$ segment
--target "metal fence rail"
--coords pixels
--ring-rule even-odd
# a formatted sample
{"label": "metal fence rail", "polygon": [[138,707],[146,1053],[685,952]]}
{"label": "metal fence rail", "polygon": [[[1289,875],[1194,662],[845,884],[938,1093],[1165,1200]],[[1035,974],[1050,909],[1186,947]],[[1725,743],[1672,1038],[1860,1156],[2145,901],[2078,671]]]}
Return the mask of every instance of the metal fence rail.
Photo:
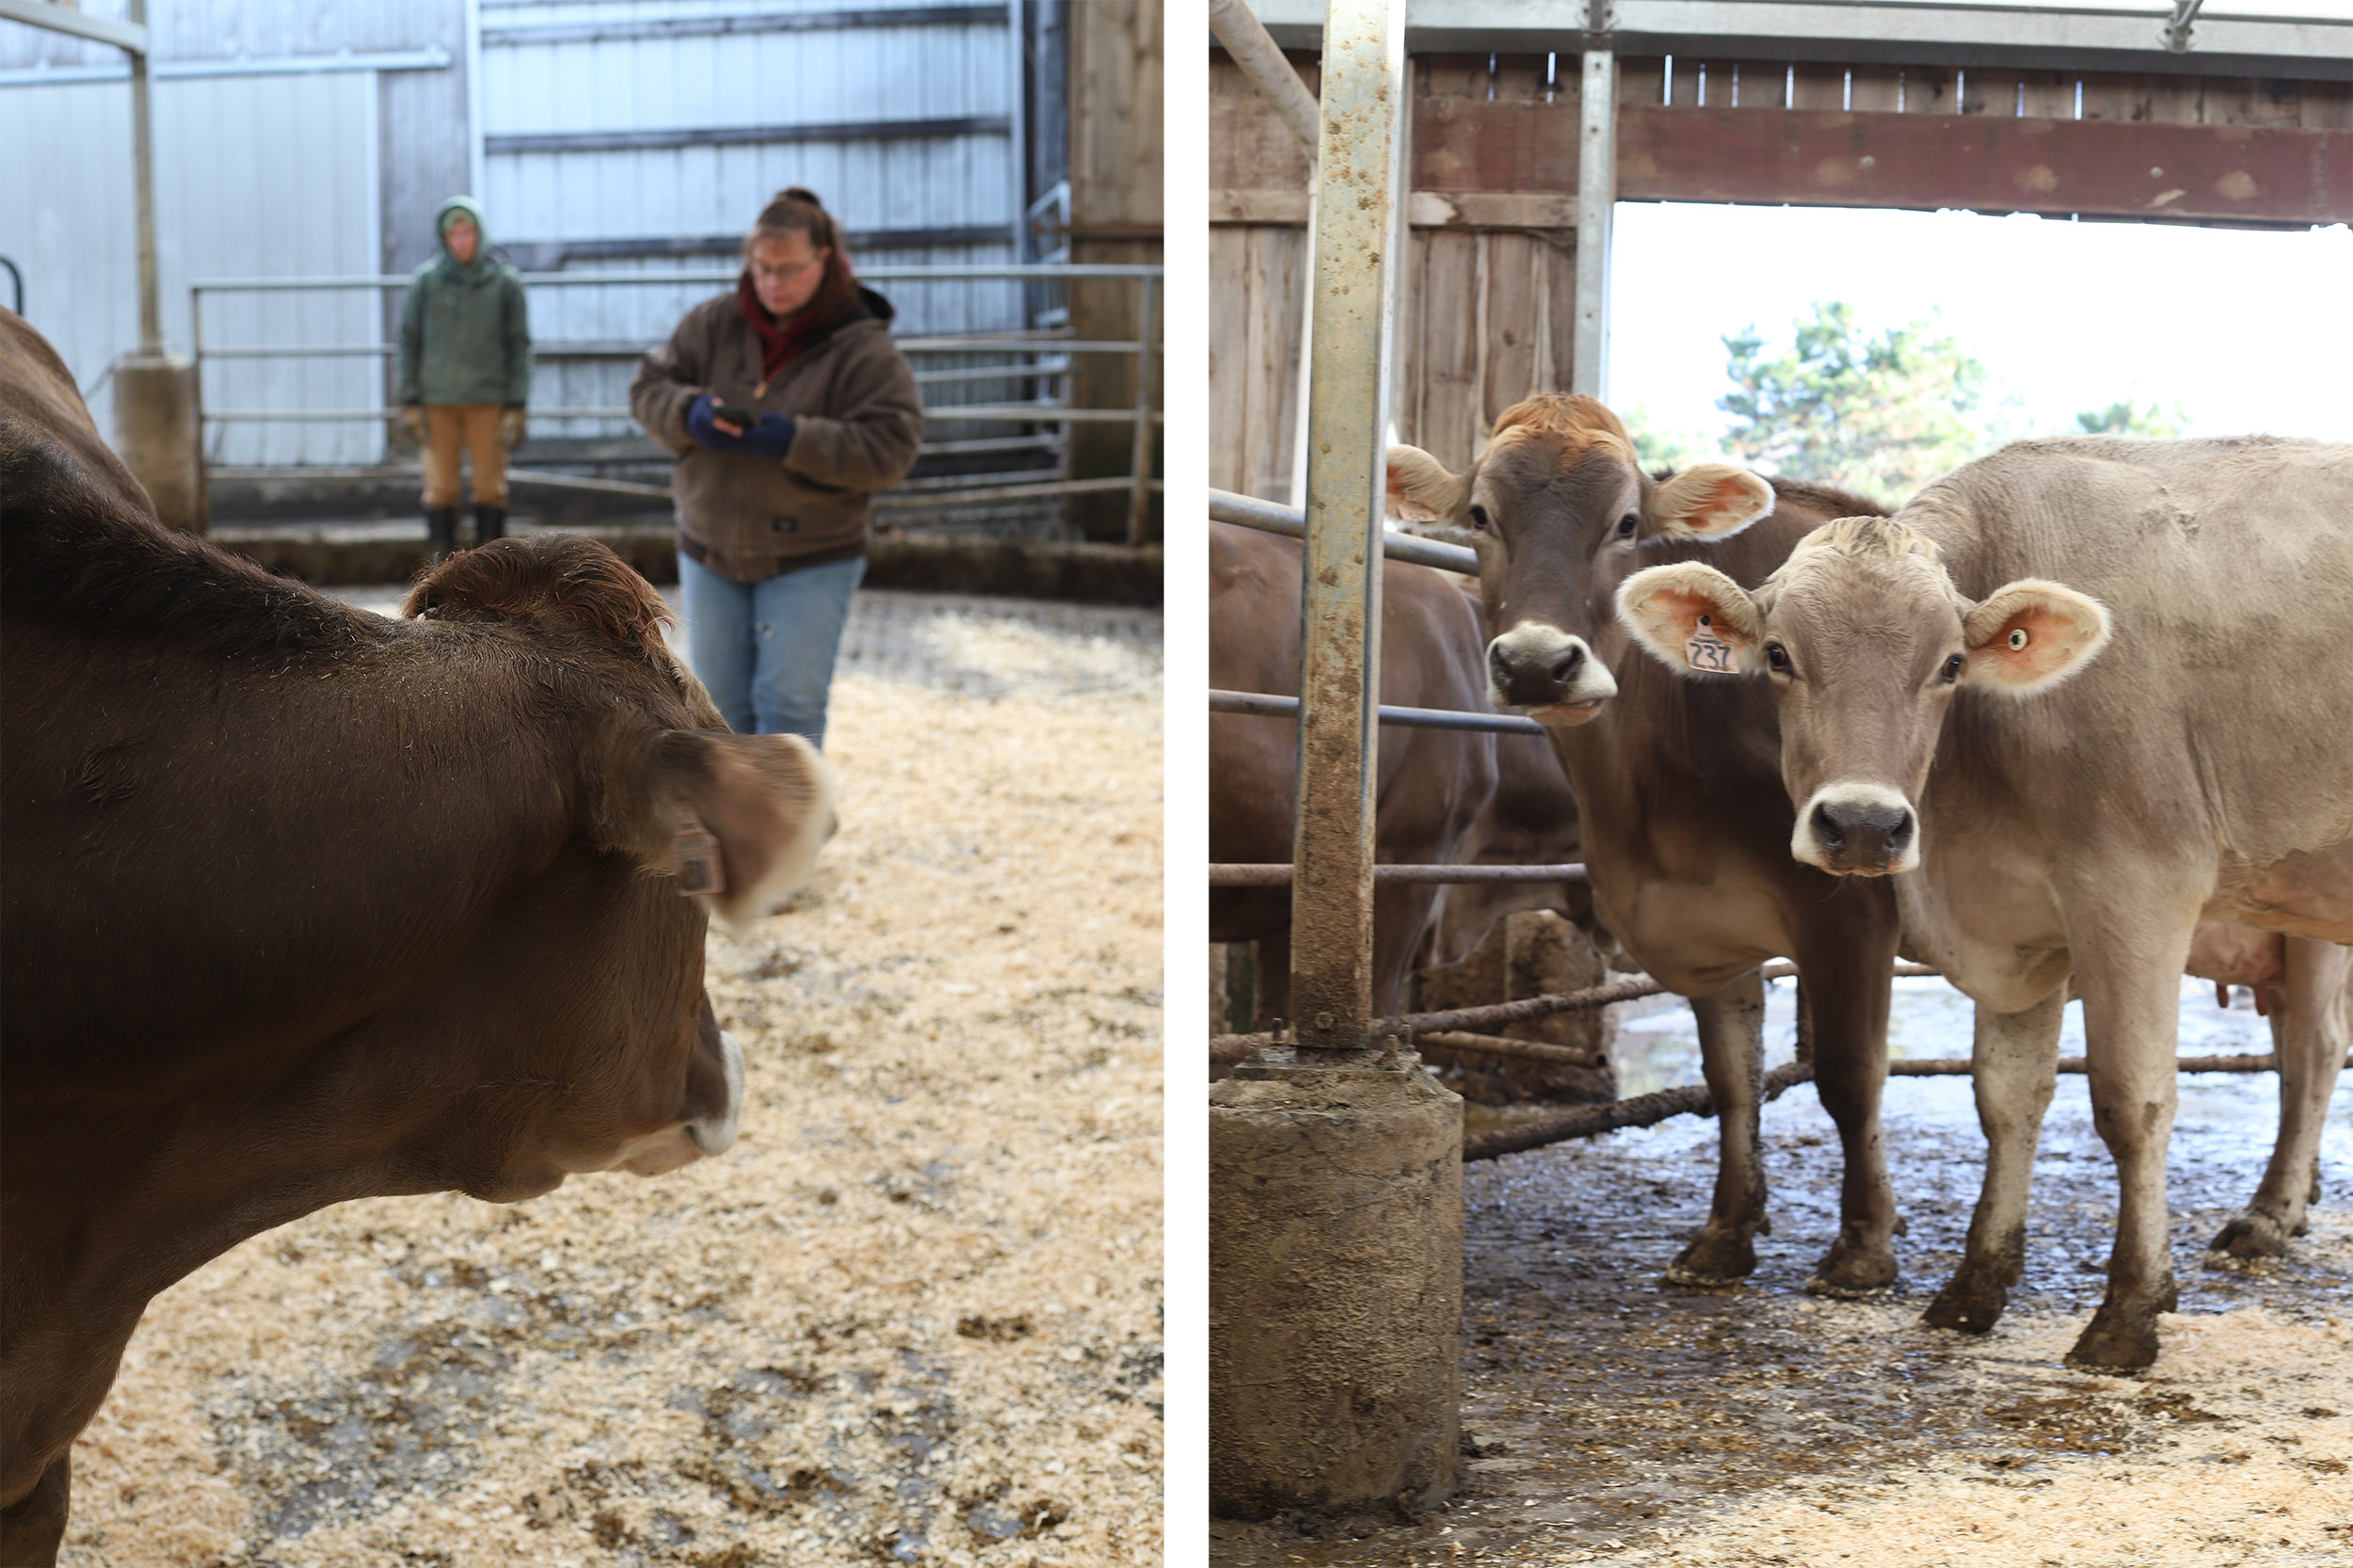
{"label": "metal fence rail", "polygon": [[[1536,721],[1520,715],[1383,705],[1377,708],[1379,722],[1402,727],[1504,733],[1543,734],[1545,728]],[[1255,693],[1242,693],[1213,689],[1209,693],[1210,712],[1262,716],[1296,717],[1300,704],[1298,697]]]}
{"label": "metal fence rail", "polygon": [[[1305,538],[1305,525],[1304,511],[1210,488],[1208,491],[1209,519],[1294,538]],[[1385,557],[1475,577],[1480,573],[1478,555],[1469,549],[1385,530],[1381,538]]]}
{"label": "metal fence rail", "polygon": [[[1044,450],[1054,467],[1015,473],[995,486],[968,475],[952,487],[901,488],[876,498],[889,506],[984,505],[1125,490],[1129,496],[1129,543],[1144,543],[1150,495],[1163,487],[1149,477],[1156,428],[1164,419],[1150,398],[1161,265],[1115,264],[879,265],[858,271],[864,281],[1065,281],[1129,279],[1137,284],[1137,335],[1131,339],[1080,339],[1051,330],[916,335],[896,340],[909,358],[1008,356],[1006,362],[915,371],[918,388],[994,381],[1035,384],[1035,399],[925,406],[926,424],[985,424],[1043,427],[1022,435],[923,443],[921,456],[960,455],[984,451]],[[205,344],[203,306],[207,296],[406,291],[409,276],[209,279],[191,285],[192,336],[199,384],[200,418],[204,424],[390,423],[402,413],[398,408],[203,408],[204,364],[286,359],[392,359],[397,348],[390,344]],[[1066,403],[1077,354],[1133,355],[1137,366],[1135,402],[1128,408],[1074,408]],[[1070,476],[1066,437],[1070,426],[1091,424],[1128,424],[1133,431],[1130,475],[1082,479]],[[732,284],[736,271],[628,273],[526,272],[520,277],[532,288],[669,288]],[[214,476],[358,479],[410,477],[413,466],[393,464],[220,468]],[[659,345],[650,340],[598,339],[534,344],[534,360],[578,361],[635,360]],[[514,472],[509,477],[520,483],[667,499],[665,488],[582,476]],[[535,420],[630,420],[627,407],[533,405]]]}

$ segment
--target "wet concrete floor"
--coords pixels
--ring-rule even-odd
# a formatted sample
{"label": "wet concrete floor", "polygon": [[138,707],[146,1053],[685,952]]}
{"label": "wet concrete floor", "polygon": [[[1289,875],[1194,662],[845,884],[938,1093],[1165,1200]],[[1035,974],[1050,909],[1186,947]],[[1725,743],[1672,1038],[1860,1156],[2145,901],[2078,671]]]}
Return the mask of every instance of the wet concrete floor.
{"label": "wet concrete floor", "polygon": [[[1465,1167],[1465,1489],[1425,1518],[1212,1524],[1211,1562],[1225,1568],[1456,1561],[1638,1560],[1643,1544],[1801,1481],[1874,1480],[1964,1453],[1994,1479],[2028,1477],[2041,1456],[2118,1453],[2140,1423],[2131,1381],[2060,1374],[2055,1355],[2005,1398],[1983,1376],[1987,1346],[2089,1311],[2101,1299],[2115,1212],[2114,1167],[2091,1126],[2085,1078],[2062,1077],[2039,1148],[2025,1279],[1989,1341],[1927,1329],[1917,1318],[1960,1258],[1984,1149],[1966,1078],[1891,1079],[1884,1104],[1889,1162],[1907,1232],[1897,1241],[1905,1272],[1881,1302],[1841,1303],[1806,1295],[1803,1282],[1836,1231],[1837,1139],[1808,1085],[1791,1091],[1763,1113],[1772,1233],[1758,1240],[1759,1268],[1744,1288],[1681,1291],[1659,1284],[1664,1266],[1704,1219],[1713,1176],[1715,1123],[1690,1117]],[[2234,1272],[2202,1267],[2204,1245],[2254,1190],[2277,1128],[2277,1080],[2269,1074],[2184,1076],[2169,1163],[2173,1253],[2184,1315],[2259,1305],[2281,1317],[2328,1322],[2353,1304],[2353,1073],[2345,1074],[2333,1100],[2312,1231],[2284,1261]],[[1624,1095],[1699,1080],[1689,1010],[1665,1006],[1625,1022],[1618,1046]],[[1897,1056],[1966,1056],[1970,1004],[1939,980],[1899,980],[1891,1035]],[[2210,986],[2185,982],[2179,1050],[2185,1056],[2269,1050],[2268,1030],[2241,993],[2234,1010],[2218,1010]],[[1772,987],[1768,1064],[1791,1058],[1791,993],[1787,983]],[[2070,1006],[2061,1054],[2082,1054],[2080,1006]]]}

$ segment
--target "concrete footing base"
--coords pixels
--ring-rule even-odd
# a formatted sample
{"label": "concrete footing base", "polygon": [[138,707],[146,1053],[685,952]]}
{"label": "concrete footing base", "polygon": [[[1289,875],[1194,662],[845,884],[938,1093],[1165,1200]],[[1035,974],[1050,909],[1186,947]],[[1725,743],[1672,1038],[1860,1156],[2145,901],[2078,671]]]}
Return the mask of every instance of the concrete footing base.
{"label": "concrete footing base", "polygon": [[1414,1054],[1353,1054],[1341,1065],[1279,1047],[1244,1064],[1210,1095],[1210,1496],[1214,1514],[1257,1520],[1290,1508],[1335,1512],[1384,1504],[1417,1510],[1448,1496],[1459,1482],[1460,1331],[1463,1234],[1461,1186],[1462,1101],[1425,1073]]}
{"label": "concrete footing base", "polygon": [[129,356],[119,362],[113,373],[114,449],[148,491],[160,520],[165,525],[201,533],[207,526],[208,506],[200,462],[200,436],[196,369],[192,360],[173,354]]}

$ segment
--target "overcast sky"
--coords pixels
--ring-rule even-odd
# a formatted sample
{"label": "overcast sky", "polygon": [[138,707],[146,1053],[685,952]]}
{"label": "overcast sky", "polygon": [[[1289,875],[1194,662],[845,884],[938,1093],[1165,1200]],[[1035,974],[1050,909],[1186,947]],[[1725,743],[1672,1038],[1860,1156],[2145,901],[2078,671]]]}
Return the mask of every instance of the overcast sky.
{"label": "overcast sky", "polygon": [[1941,312],[1943,327],[1991,373],[1988,400],[2023,399],[2015,416],[2042,429],[2072,428],[2073,414],[2128,397],[2181,405],[2192,434],[2269,433],[2353,440],[2353,231],[2344,226],[2291,233],[1935,213],[1626,202],[1615,210],[1609,401],[1622,409],[1643,406],[1656,428],[1720,436],[1725,418],[1713,405],[1728,389],[1721,336],[1754,323],[1771,346],[1786,347],[1794,322],[1817,301],[1847,300],[1871,333]]}

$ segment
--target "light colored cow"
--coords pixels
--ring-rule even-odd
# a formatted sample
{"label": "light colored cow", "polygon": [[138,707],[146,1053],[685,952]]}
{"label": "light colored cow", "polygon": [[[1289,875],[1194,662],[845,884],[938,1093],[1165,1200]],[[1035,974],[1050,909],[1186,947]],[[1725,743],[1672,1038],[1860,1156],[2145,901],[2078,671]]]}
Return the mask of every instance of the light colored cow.
{"label": "light colored cow", "polygon": [[1749,583],[1760,583],[1815,524],[1866,504],[1849,495],[1768,481],[1725,464],[1702,464],[1660,481],[1643,471],[1617,417],[1590,397],[1542,395],[1507,408],[1475,465],[1459,475],[1415,447],[1390,449],[1389,489],[1479,538],[1490,696],[1544,721],[1576,793],[1596,919],[1652,976],[1691,1000],[1721,1131],[1719,1171],[1708,1220],[1667,1271],[1673,1284],[1735,1283],[1756,1266],[1753,1237],[1766,1226],[1766,1188],[1758,1144],[1763,1012],[1761,964],[1783,955],[1797,961],[1814,1021],[1817,1093],[1839,1131],[1845,1159],[1840,1231],[1807,1284],[1821,1294],[1859,1295],[1893,1282],[1897,1220],[1879,1128],[1890,980],[1898,934],[1893,899],[1883,883],[1843,881],[1788,859],[1791,810],[1777,787],[1778,757],[1770,696],[1735,684],[1709,688],[1675,679],[1630,650],[1610,605],[1618,584],[1643,565],[1689,556],[1712,536],[1757,524],[1714,555]]}
{"label": "light colored cow", "polygon": [[2084,999],[2094,1120],[2118,1164],[2121,1205],[2105,1300],[2070,1354],[2089,1367],[2144,1367],[2156,1356],[2156,1317],[2176,1302],[2166,1236],[2165,1154],[2175,1106],[2178,982],[2201,919],[2335,942],[2353,941],[2353,447],[2265,439],[2153,442],[2107,438],[2019,443],[1958,470],[1925,490],[1893,519],[1843,519],[1814,533],[1753,592],[1697,560],[1638,573],[1619,592],[1620,616],[1661,661],[1682,671],[1723,662],[1769,675],[1781,719],[1781,774],[1798,812],[1790,847],[1798,859],[1841,875],[1895,876],[1908,941],[1979,1005],[1974,1059],[1989,1165],[1962,1264],[1929,1313],[1931,1323],[1988,1328],[2021,1266],[2026,1186],[2070,974]]}

